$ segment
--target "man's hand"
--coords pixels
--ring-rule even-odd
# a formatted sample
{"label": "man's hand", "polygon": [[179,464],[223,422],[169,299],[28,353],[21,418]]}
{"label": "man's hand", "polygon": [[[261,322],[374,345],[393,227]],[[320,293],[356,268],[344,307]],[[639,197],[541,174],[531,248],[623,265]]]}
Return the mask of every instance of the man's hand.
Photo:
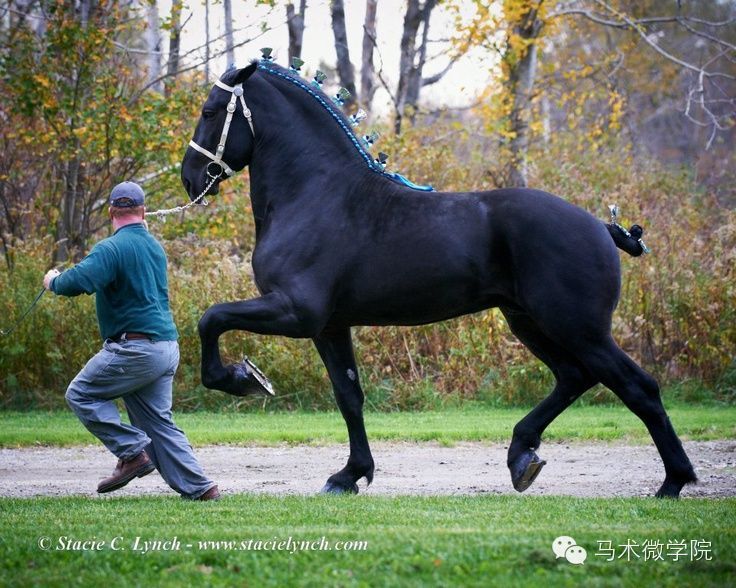
{"label": "man's hand", "polygon": [[54,278],[62,273],[55,269],[52,269],[47,272],[44,277],[43,281],[44,287],[48,290],[50,289],[50,285]]}

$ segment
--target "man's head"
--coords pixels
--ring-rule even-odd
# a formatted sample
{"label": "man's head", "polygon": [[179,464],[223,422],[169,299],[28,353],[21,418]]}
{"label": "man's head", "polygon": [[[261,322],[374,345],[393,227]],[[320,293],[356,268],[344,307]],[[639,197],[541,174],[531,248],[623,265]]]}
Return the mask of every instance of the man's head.
{"label": "man's head", "polygon": [[136,183],[129,181],[125,181],[115,186],[111,192],[109,200],[110,208],[110,216],[114,223],[127,224],[130,222],[139,222],[144,218],[145,206],[145,195],[141,187]]}

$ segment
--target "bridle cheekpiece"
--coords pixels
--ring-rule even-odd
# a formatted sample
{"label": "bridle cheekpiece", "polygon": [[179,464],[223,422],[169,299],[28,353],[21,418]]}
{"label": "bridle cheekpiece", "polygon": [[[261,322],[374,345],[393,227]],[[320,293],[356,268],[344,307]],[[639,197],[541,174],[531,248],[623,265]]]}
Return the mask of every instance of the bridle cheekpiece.
{"label": "bridle cheekpiece", "polygon": [[[231,93],[231,97],[226,109],[227,113],[221,136],[214,154],[191,140],[188,145],[212,160],[207,165],[206,172],[209,177],[215,179],[220,177],[225,173],[228,177],[237,173],[229,167],[222,159],[229,130],[235,112],[238,98],[242,106],[243,113],[248,123],[253,136],[255,136],[251,112],[245,102],[242,84],[237,84],[232,87],[218,80],[214,83],[218,87]],[[210,168],[214,164],[219,165],[219,172],[215,174]]]}

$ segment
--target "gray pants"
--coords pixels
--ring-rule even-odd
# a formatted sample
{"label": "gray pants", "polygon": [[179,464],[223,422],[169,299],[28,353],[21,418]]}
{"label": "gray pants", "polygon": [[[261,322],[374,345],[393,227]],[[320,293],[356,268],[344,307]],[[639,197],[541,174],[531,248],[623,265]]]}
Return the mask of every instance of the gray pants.
{"label": "gray pants", "polygon": [[[179,349],[176,341],[131,340],[117,343],[107,339],[102,350],[92,357],[71,383],[66,393],[66,400],[85,427],[119,458],[126,460],[138,455],[144,449],[168,485],[184,497],[196,498],[215,485],[204,474],[183,431],[174,424],[171,413],[173,378],[179,362]],[[122,423],[115,398],[123,398],[132,425]]]}

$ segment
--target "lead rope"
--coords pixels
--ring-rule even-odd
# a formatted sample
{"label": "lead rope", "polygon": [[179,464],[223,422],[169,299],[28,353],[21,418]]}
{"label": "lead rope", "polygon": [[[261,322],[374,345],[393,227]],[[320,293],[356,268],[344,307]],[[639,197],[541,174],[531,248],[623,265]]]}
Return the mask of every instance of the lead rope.
{"label": "lead rope", "polygon": [[46,291],[45,286],[37,295],[31,304],[23,313],[20,317],[10,328],[6,330],[4,329],[0,330],[0,335],[7,336],[11,334],[21,323],[25,318],[33,309],[40,300]]}
{"label": "lead rope", "polygon": [[[21,315],[11,327],[7,329],[0,329],[0,336],[8,336],[14,331],[33,310],[46,292],[45,285],[34,299],[30,305]],[[55,269],[59,270],[65,266],[68,262],[65,262],[55,268]]]}
{"label": "lead rope", "polygon": [[145,213],[145,216],[155,216],[157,219],[165,222],[165,217],[169,215],[185,211],[191,207],[200,203],[200,201],[202,206],[207,206],[209,203],[205,197],[206,194],[216,181],[221,175],[222,175],[221,173],[216,176],[210,175],[211,179],[210,181],[197,198],[184,205],[182,205],[167,209],[161,209]]}

